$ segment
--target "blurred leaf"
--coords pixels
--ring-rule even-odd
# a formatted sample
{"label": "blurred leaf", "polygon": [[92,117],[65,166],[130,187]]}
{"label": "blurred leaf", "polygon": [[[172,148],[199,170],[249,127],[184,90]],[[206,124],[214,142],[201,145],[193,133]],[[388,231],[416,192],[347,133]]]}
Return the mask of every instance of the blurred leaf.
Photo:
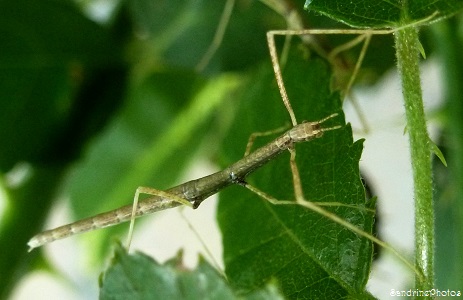
{"label": "blurred leaf", "polygon": [[458,0],[440,0],[436,1],[430,0],[418,0],[402,1],[398,0],[390,1],[363,0],[359,1],[351,1],[347,2],[342,0],[329,1],[325,0],[306,0],[305,8],[309,10],[313,10],[354,27],[391,28],[398,27],[425,19],[433,16],[429,22],[444,18],[450,17],[462,9],[463,3]]}
{"label": "blurred leaf", "polygon": [[[329,219],[299,206],[275,206],[238,186],[222,193],[218,214],[219,224],[223,235],[224,259],[228,280],[237,290],[248,291],[261,286],[271,278],[277,278],[286,297],[291,298],[332,299],[346,297],[369,297],[365,289],[372,257],[372,246],[370,241],[360,237]],[[365,192],[359,177],[358,163],[362,148],[362,141],[352,142],[351,126],[346,126],[341,129],[326,133],[324,137],[297,146],[297,161],[306,198],[311,201],[348,203],[360,207],[355,209],[342,207],[328,207],[327,209],[368,232],[372,231],[373,215],[361,209],[375,204],[365,201]],[[230,163],[242,157],[247,139],[252,132],[271,130],[279,127],[288,119],[277,90],[273,75],[268,66],[258,72],[241,98],[240,121],[225,142],[223,154]],[[343,124],[339,95],[329,92],[330,75],[327,65],[319,59],[305,60],[300,55],[290,57],[284,71],[286,86],[299,122],[304,118],[313,121],[319,119],[338,111],[341,116],[328,124]],[[292,180],[289,164],[288,155],[283,155],[261,168],[248,178],[250,183],[278,199],[294,199]]]}
{"label": "blurred leaf", "polygon": [[449,165],[445,167],[435,159],[434,168],[434,176],[436,188],[436,236],[436,287],[440,289],[463,290],[463,272],[461,266],[463,262],[461,254],[463,246],[463,233],[460,229],[463,225],[463,180],[463,121],[461,117],[463,113],[463,60],[460,51],[463,45],[463,37],[460,30],[463,19],[461,14],[460,17],[433,25],[433,37],[435,41],[436,51],[442,63],[442,72],[445,95],[445,106],[444,115],[446,126],[440,137],[443,145],[442,149]]}
{"label": "blurred leaf", "polygon": [[[14,284],[28,271],[30,263],[34,261],[38,252],[31,254],[27,252],[27,242],[30,237],[37,232],[37,228],[40,228],[44,217],[44,212],[50,210],[51,200],[56,191],[57,184],[62,178],[64,167],[56,165],[51,167],[34,168],[29,166],[27,177],[20,186],[8,186],[7,195],[8,206],[5,213],[2,217],[0,224],[0,246],[2,250],[0,257],[0,283],[0,299],[6,299]],[[7,182],[2,180],[2,185]]]}
{"label": "blurred leaf", "polygon": [[[137,30],[145,42],[144,47],[145,52],[138,55],[152,61],[154,56],[162,57],[162,63],[177,67],[194,68],[206,52],[213,38],[221,16],[225,1],[206,0],[192,1],[163,1],[135,0],[129,2],[129,9]],[[267,23],[271,22],[283,26],[280,18],[273,12],[264,8],[261,3],[255,2],[237,1],[229,25],[226,29],[224,40],[210,62],[206,69],[206,73],[216,73],[220,71],[241,69],[256,64],[256,57],[262,58],[266,56],[268,52],[265,42],[265,34],[268,29]],[[253,34],[242,34],[251,28]]]}
{"label": "blurred leaf", "polygon": [[[86,77],[90,68],[106,66],[119,55],[107,31],[83,17],[77,9],[65,1],[42,1],[36,4],[23,0],[19,1],[1,1],[0,10],[6,12],[0,21],[0,96],[3,100],[0,104],[0,139],[5,142],[5,146],[0,149],[0,168],[7,171],[18,161],[24,160],[43,163],[49,159],[50,144],[63,135],[68,128],[69,120],[79,102],[74,96],[79,85]],[[60,153],[63,157],[67,152],[62,149]]]}
{"label": "blurred leaf", "polygon": [[[201,258],[197,267],[193,270],[186,269],[182,264],[182,259],[181,254],[162,265],[159,264],[151,258],[141,253],[132,255],[128,255],[122,247],[118,246],[115,251],[115,255],[110,266],[105,272],[100,281],[100,299],[192,299],[238,299],[230,288],[225,279],[220,276],[215,269],[208,264],[205,260]],[[273,285],[267,285],[266,287],[249,296],[241,297],[239,299],[283,299]]]}
{"label": "blurred leaf", "polygon": [[[6,209],[2,217],[0,232],[0,245],[3,250],[0,259],[2,274],[0,289],[0,299],[6,298],[15,281],[19,280],[36,258],[38,253],[27,254],[26,241],[41,229],[68,166],[80,151],[88,138],[104,125],[108,117],[119,104],[124,87],[125,69],[120,60],[117,42],[107,30],[84,17],[81,12],[68,1],[57,1],[47,0],[36,3],[21,1],[0,1],[0,10],[4,13],[0,21],[0,103],[0,138],[4,144],[0,149],[0,168],[3,173],[13,170],[2,183],[8,196],[5,200]],[[28,177],[13,183],[9,180],[17,166],[28,165]],[[90,82],[99,80],[104,73],[110,82],[101,81],[95,86]],[[113,96],[107,89],[116,84],[112,91],[120,92]],[[91,95],[85,94],[92,90]]]}
{"label": "blurred leaf", "polygon": [[[236,77],[225,75],[205,83],[197,75],[173,71],[154,74],[144,82],[132,88],[127,105],[102,134],[89,148],[84,158],[73,172],[68,185],[77,220],[85,217],[131,203],[135,191],[138,186],[152,186],[162,190],[179,183],[175,180],[194,157],[197,147],[201,145],[213,113],[218,106],[236,87],[239,81]],[[107,251],[109,244],[107,240],[116,232],[112,230],[106,230],[86,236],[93,253],[100,255]],[[128,228],[123,226],[118,230]]]}

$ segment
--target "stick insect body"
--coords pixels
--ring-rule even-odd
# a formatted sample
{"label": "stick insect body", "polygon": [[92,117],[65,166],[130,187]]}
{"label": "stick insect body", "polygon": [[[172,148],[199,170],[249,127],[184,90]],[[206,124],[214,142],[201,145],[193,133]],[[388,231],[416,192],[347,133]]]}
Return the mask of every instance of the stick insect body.
{"label": "stick insect body", "polygon": [[[183,204],[197,208],[203,200],[232,184],[245,184],[245,177],[286,150],[291,150],[295,144],[321,137],[324,132],[341,128],[340,125],[324,128],[320,124],[339,115],[335,113],[315,122],[305,122],[298,124],[271,142],[246,156],[223,170],[204,177],[181,184],[165,191],[160,191],[142,187],[138,188],[135,196],[134,205],[129,205],[66,225],[37,234],[28,243],[29,251],[45,244],[77,234],[122,223],[132,219],[131,232],[133,225],[133,217],[138,217],[159,211],[179,206]],[[156,194],[138,203],[138,196],[140,193]]]}

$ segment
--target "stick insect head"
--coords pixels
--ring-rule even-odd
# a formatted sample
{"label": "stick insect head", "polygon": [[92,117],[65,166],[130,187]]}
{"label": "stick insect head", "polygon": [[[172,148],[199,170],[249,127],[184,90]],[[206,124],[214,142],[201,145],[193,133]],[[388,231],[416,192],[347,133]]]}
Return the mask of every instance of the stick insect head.
{"label": "stick insect head", "polygon": [[320,125],[328,120],[338,116],[338,113],[334,113],[318,121],[314,122],[309,122],[305,121],[298,125],[293,128],[290,133],[291,137],[294,142],[303,141],[308,141],[323,136],[324,132],[334,130],[342,127],[339,125],[325,128]]}

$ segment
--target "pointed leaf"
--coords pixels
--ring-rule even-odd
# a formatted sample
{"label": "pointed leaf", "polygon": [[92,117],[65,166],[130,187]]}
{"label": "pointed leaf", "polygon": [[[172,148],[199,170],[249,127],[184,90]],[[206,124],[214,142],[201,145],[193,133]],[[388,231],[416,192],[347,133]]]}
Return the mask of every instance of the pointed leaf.
{"label": "pointed leaf", "polygon": [[[371,243],[329,219],[299,206],[275,206],[238,186],[222,193],[219,205],[218,220],[223,235],[224,259],[227,275],[231,284],[240,290],[249,291],[274,278],[278,280],[286,297],[331,299],[349,296],[359,297],[365,293],[365,285],[368,279],[372,253]],[[306,198],[311,201],[338,202],[354,205],[359,208],[331,207],[325,208],[370,233],[373,222],[373,214],[365,211],[372,203],[366,203],[364,189],[360,180],[358,163],[362,149],[362,141],[353,142],[351,129],[349,125],[327,133],[323,137],[297,146],[297,161]],[[290,58],[284,72],[286,84],[293,107],[300,122],[304,118],[314,121],[338,111],[341,115],[325,126],[344,124],[339,95],[330,93],[329,86],[331,76],[328,66],[318,58],[306,62],[298,56]],[[242,123],[227,138],[231,148],[233,143],[241,143],[243,148],[247,140],[246,136],[253,132],[274,129],[284,124],[287,114],[279,98],[272,73],[267,66],[254,76],[251,84],[243,96],[241,109]],[[247,178],[250,183],[278,199],[294,199],[293,184],[289,164],[289,154],[270,162]],[[230,162],[239,158],[243,153],[227,151]]]}
{"label": "pointed leaf", "polygon": [[[115,255],[110,266],[105,272],[100,281],[100,299],[192,299],[190,300],[199,299],[237,299],[233,292],[225,280],[204,259],[200,259],[199,265],[193,270],[186,269],[182,264],[182,259],[181,255],[161,265],[149,257],[141,253],[129,255],[119,244],[115,251]],[[239,299],[282,299],[274,285],[269,284],[263,289]]]}

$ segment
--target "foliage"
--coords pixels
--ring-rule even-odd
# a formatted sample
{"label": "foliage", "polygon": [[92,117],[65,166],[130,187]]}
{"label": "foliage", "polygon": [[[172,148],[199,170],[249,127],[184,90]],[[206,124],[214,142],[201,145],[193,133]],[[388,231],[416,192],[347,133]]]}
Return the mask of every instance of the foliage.
{"label": "foliage", "polygon": [[[276,206],[264,201],[256,195],[237,189],[221,194],[218,219],[223,236],[224,254],[227,275],[232,286],[247,292],[275,277],[280,281],[285,295],[296,298],[305,296],[335,298],[363,292],[368,278],[372,252],[371,243],[323,216],[297,206]],[[334,201],[357,206],[356,208],[332,207],[332,211],[367,231],[371,232],[373,215],[361,209],[374,203],[365,203],[365,193],[359,176],[358,163],[362,148],[362,141],[353,142],[350,126],[328,133],[324,137],[297,146],[297,159],[306,198],[312,201],[330,202]],[[285,69],[284,77],[304,78],[304,84],[288,81],[287,86],[291,99],[297,99],[296,94],[303,95],[303,101],[296,101],[293,106],[299,119],[317,120],[340,108],[339,93],[332,94],[329,89],[329,74],[327,65],[315,59],[309,61],[291,56]],[[275,88],[267,88],[273,84],[273,75],[269,66],[253,78],[260,78],[243,91],[239,116],[248,111],[259,111],[258,118],[249,118],[244,130],[231,130],[223,146],[228,149],[234,141],[246,141],[246,135],[255,130],[264,131],[276,128],[288,118],[284,110],[279,109],[278,94]],[[295,199],[288,157],[283,157],[269,163],[247,179],[254,185],[278,199]],[[224,151],[230,163],[242,156],[242,152],[234,153]],[[272,119],[262,120],[261,115],[270,115]],[[339,255],[339,249],[343,249],[344,255]]]}
{"label": "foliage", "polygon": [[[194,70],[213,39],[224,3],[220,1],[157,1],[135,0],[117,2],[104,21],[91,20],[93,0],[78,4],[68,1],[46,0],[36,4],[20,0],[0,2],[0,9],[5,13],[0,22],[0,94],[0,135],[3,145],[0,149],[0,165],[6,205],[0,223],[0,298],[7,298],[17,282],[30,271],[48,266],[40,251],[27,253],[26,241],[41,229],[57,198],[69,197],[75,220],[129,203],[137,186],[152,186],[162,190],[179,183],[178,178],[201,152],[223,167],[241,158],[250,133],[276,129],[289,121],[274,81],[265,40],[265,31],[286,27],[285,21],[268,2],[237,1],[221,45],[204,70]],[[110,268],[102,276],[101,297],[105,299],[121,298],[124,278],[119,272],[123,265],[125,275],[163,276],[170,285],[202,293],[212,293],[197,283],[207,277],[206,287],[220,287],[220,292],[230,298],[310,298],[370,298],[365,289],[372,258],[371,243],[331,220],[298,206],[273,206],[241,187],[235,185],[222,193],[217,216],[223,237],[226,281],[202,259],[195,271],[183,271],[180,255],[162,266],[143,254],[128,256],[117,246]],[[358,54],[358,49],[343,54],[334,66],[325,61],[322,55],[294,38],[283,76],[298,120],[315,121],[337,111],[340,115],[328,124],[344,126],[319,139],[297,145],[297,160],[306,199],[313,201],[349,203],[357,208],[324,207],[370,233],[374,220],[369,210],[375,203],[366,198],[360,179],[358,166],[363,141],[353,141],[350,126],[345,124],[339,93],[331,90],[333,71],[338,75],[343,67],[350,70]],[[306,3],[309,13],[302,11],[302,3],[280,2],[290,7],[297,7],[295,12],[304,22],[315,28],[330,26],[318,14],[324,14],[347,24],[363,27],[398,27],[430,17],[433,21],[453,15],[461,8],[461,1],[408,1],[409,7],[403,9],[398,2],[355,1],[352,7],[345,1],[333,8],[337,1],[312,1]],[[434,49],[423,39],[426,52],[435,51],[453,72],[446,80],[449,101],[442,113],[448,124],[461,124],[461,98],[461,59],[458,51],[461,40],[456,19],[433,28],[440,47]],[[444,149],[454,181],[438,180],[438,194],[455,208],[451,214],[457,223],[463,221],[458,180],[462,178],[461,149],[461,126],[447,126],[450,135],[441,135],[452,147]],[[249,182],[278,199],[295,200],[288,154],[284,154],[248,178]],[[437,231],[450,235],[437,242],[436,263],[439,286],[463,288],[461,270],[452,270],[451,278],[442,275],[441,257],[459,259],[458,250],[463,240],[456,232],[441,229],[441,211],[447,218],[450,212],[437,202]],[[362,78],[377,78],[390,66],[384,58],[393,48],[389,39],[373,41],[365,60],[367,69]],[[110,241],[124,226],[99,231],[86,240],[91,261],[101,265],[114,246]],[[331,37],[317,41],[327,51],[342,43],[345,37]],[[255,140],[254,149],[273,139],[269,136]],[[277,39],[278,49],[282,48],[282,39]],[[168,289],[173,295],[182,290]]]}
{"label": "foliage", "polygon": [[[151,257],[138,253],[134,255],[128,255],[122,246],[118,245],[115,251],[115,256],[106,272],[101,280],[101,288],[100,299],[215,299],[237,299],[237,297],[227,284],[223,277],[209,264],[205,260],[201,259],[197,267],[193,272],[183,267],[181,254],[162,265],[157,264]],[[241,299],[282,299],[282,296],[274,285],[269,284],[261,289],[241,297]]]}
{"label": "foliage", "polygon": [[311,0],[307,0],[304,7],[311,9],[355,27],[376,28],[394,28],[432,17],[429,21],[434,21],[451,16],[458,12],[462,7],[461,1],[456,0],[446,1],[440,0],[436,1],[424,0],[413,0],[404,2],[396,0],[392,1],[373,1],[365,0],[346,3],[342,1]]}

